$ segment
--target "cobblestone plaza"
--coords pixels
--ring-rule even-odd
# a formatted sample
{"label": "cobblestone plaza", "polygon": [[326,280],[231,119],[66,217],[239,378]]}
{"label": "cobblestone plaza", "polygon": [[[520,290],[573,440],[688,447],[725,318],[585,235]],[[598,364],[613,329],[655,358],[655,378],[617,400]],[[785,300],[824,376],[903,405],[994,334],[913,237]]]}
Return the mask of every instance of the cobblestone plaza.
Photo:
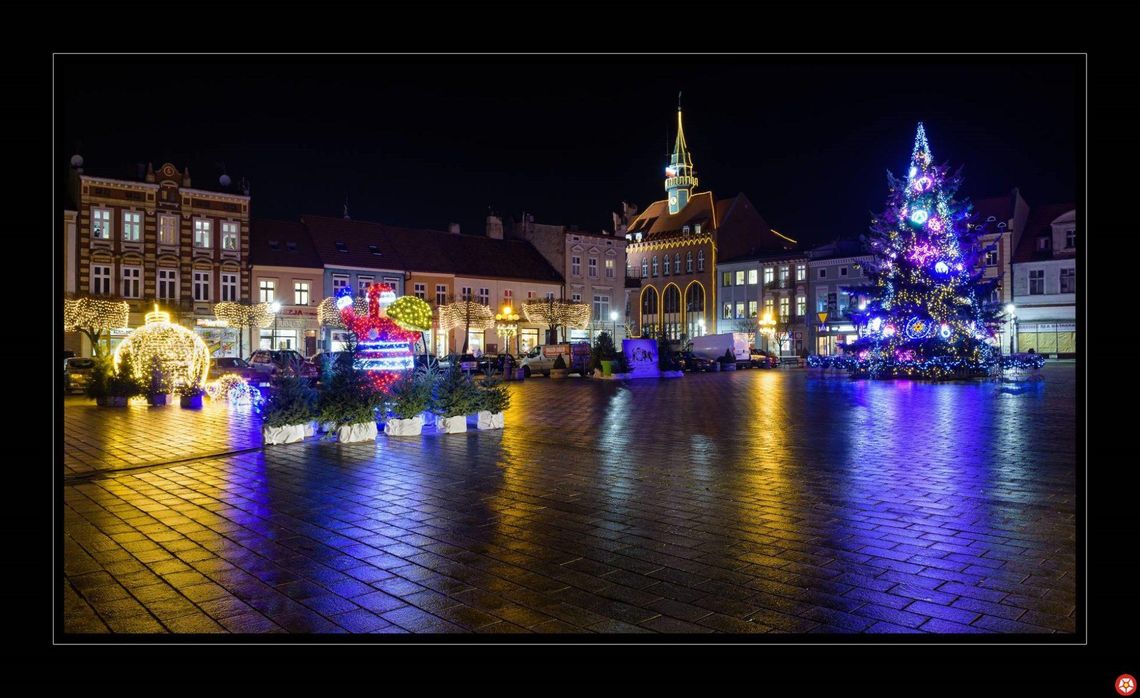
{"label": "cobblestone plaza", "polygon": [[406,438],[348,445],[317,441],[261,449],[258,417],[216,404],[199,411],[134,404],[124,409],[100,408],[82,398],[65,399],[63,457],[64,632],[69,633],[1072,633],[1076,631],[1076,382],[1073,364],[1059,364],[1019,380],[936,384],[906,381],[858,381],[812,370],[752,370],[628,382],[536,378],[511,385],[513,399],[504,430]]}

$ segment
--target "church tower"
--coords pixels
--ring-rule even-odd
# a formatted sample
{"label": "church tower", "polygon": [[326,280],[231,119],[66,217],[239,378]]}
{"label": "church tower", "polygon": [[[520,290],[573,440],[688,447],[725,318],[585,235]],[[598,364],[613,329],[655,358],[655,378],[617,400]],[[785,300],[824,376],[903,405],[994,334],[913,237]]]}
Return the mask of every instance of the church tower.
{"label": "church tower", "polygon": [[670,215],[675,215],[685,207],[698,183],[693,164],[691,155],[688,150],[683,132],[682,115],[679,96],[677,116],[677,134],[674,151],[670,163],[665,169],[666,177],[664,184],[668,197],[668,206]]}

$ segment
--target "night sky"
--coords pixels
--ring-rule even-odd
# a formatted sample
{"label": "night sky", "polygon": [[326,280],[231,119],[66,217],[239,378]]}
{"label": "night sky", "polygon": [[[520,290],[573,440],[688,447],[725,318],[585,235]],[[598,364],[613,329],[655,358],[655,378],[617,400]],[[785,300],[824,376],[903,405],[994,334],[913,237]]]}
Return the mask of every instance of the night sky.
{"label": "night sky", "polygon": [[1078,111],[1084,108],[1073,58],[863,57],[550,57],[400,56],[294,57],[109,57],[59,56],[56,63],[57,151],[62,183],[70,155],[81,152],[88,174],[129,175],[140,161],[190,167],[195,186],[216,185],[222,163],[233,180],[249,178],[255,218],[294,219],[303,212],[340,216],[346,193],[352,218],[442,229],[455,220],[467,231],[481,230],[489,205],[505,218],[527,210],[540,222],[612,229],[611,215],[624,199],[642,208],[663,197],[663,171],[675,132],[677,91],[683,91],[686,136],[703,189],[725,198],[743,191],[773,227],[807,244],[860,235],[886,198],[885,169],[901,173],[909,158],[916,122],[924,120],[936,161],[965,166],[964,194],[976,198],[1004,194],[1016,184],[1030,205],[1070,201],[1077,195]]}

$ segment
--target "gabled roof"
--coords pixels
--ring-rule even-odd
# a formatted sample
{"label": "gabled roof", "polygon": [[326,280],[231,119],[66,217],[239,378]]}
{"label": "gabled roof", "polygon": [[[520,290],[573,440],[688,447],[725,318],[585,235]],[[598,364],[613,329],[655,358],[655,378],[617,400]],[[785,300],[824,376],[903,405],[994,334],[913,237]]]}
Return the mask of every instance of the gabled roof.
{"label": "gabled roof", "polygon": [[627,233],[643,233],[643,241],[652,241],[681,234],[685,225],[690,225],[690,230],[694,230],[696,224],[702,224],[702,232],[713,232],[718,226],[719,221],[711,192],[700,192],[692,195],[687,204],[675,215],[670,215],[667,200],[656,201],[648,206],[629,226]]}
{"label": "gabled roof", "polygon": [[397,270],[407,269],[406,263],[398,253],[388,226],[375,223],[312,215],[302,215],[301,220],[308,230],[317,253],[324,265],[338,265]]}
{"label": "gabled roof", "polygon": [[990,197],[973,201],[973,212],[978,223],[983,223],[992,215],[995,219],[995,223],[1008,223],[1014,216],[1015,194],[1012,192],[1004,196]]}
{"label": "gabled roof", "polygon": [[311,238],[305,226],[299,222],[268,220],[255,220],[251,222],[250,243],[250,261],[252,265],[294,267],[319,268],[323,266],[320,258],[317,254]]}
{"label": "gabled roof", "polygon": [[1075,211],[1075,203],[1052,204],[1031,209],[1025,231],[1018,246],[1013,255],[1013,263],[1036,261],[1055,258],[1061,258],[1075,255],[1075,250],[1055,249],[1050,249],[1048,253],[1038,253],[1036,248],[1037,238],[1043,235],[1052,236],[1052,222],[1067,213]]}

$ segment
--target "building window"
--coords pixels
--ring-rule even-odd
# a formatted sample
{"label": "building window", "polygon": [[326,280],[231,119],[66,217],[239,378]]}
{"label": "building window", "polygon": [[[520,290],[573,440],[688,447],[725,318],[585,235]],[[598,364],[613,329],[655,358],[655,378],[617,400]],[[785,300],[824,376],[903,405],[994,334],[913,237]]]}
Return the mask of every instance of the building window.
{"label": "building window", "polygon": [[1036,249],[1039,251],[1047,251],[1051,249],[1051,239],[1047,236],[1039,236],[1037,239],[1037,245]]}
{"label": "building window", "polygon": [[795,276],[797,282],[806,280],[806,265],[802,264],[798,264],[796,267],[796,278]]}
{"label": "building window", "polygon": [[789,271],[789,267],[781,267],[779,270],[779,276],[780,288],[786,288],[788,279]]}
{"label": "building window", "polygon": [[826,287],[817,290],[817,312],[824,312],[828,311],[828,291]]}
{"label": "building window", "polygon": [[732,304],[727,302],[723,304],[723,310],[722,317],[725,319],[731,319],[732,315]]}
{"label": "building window", "polygon": [[1029,270],[1029,295],[1044,295],[1044,270]]}
{"label": "building window", "polygon": [[426,300],[426,284],[422,283],[414,283],[414,296],[422,300]]}
{"label": "building window", "polygon": [[487,306],[490,302],[490,292],[488,288],[480,288],[478,302],[483,305]]}
{"label": "building window", "polygon": [[461,297],[463,301],[470,301],[473,299],[472,288],[470,287],[461,287]]}
{"label": "building window", "polygon": [[735,285],[744,285],[745,281],[745,271],[740,270],[735,272]]}
{"label": "building window", "polygon": [[658,262],[658,257],[653,255],[652,262],[652,276],[657,278],[659,269]]}
{"label": "building window", "polygon": [[345,275],[333,275],[332,277],[333,293],[333,297],[338,298],[341,296],[344,289],[349,288],[350,284],[350,278]]}
{"label": "building window", "polygon": [[533,291],[528,291],[527,294],[527,300],[531,300],[535,299],[536,295],[537,294]]}
{"label": "building window", "polygon": [[134,211],[123,211],[123,241],[138,242],[141,238],[141,213]]}
{"label": "building window", "polygon": [[92,265],[92,293],[95,295],[111,295],[111,267],[102,265]]}
{"label": "building window", "polygon": [[398,295],[400,292],[400,279],[393,277],[383,277],[383,283],[387,284],[391,289],[393,293]]}
{"label": "building window", "polygon": [[264,303],[272,303],[275,298],[275,280],[269,279],[262,279],[259,284],[259,302]]}
{"label": "building window", "polygon": [[806,296],[797,296],[796,303],[796,316],[802,316],[806,315]]}
{"label": "building window", "polygon": [[447,286],[443,284],[436,284],[436,305],[439,306],[447,304]]}
{"label": "building window", "polygon": [[206,302],[210,301],[210,294],[211,272],[207,271],[193,271],[193,297],[194,301],[199,301]]}
{"label": "building window", "polygon": [[112,230],[111,223],[111,212],[109,209],[93,208],[91,212],[92,222],[92,228],[91,237],[97,239],[101,239],[110,240]]}
{"label": "building window", "polygon": [[774,280],[775,269],[771,267],[767,267],[763,269],[764,273],[764,285],[771,285]]}
{"label": "building window", "polygon": [[648,263],[646,258],[642,256],[641,263],[641,278],[648,278]]}
{"label": "building window", "polygon": [[674,257],[674,274],[681,274],[681,258],[679,253],[676,253]]}
{"label": "building window", "polygon": [[703,250],[699,250],[697,258],[697,268],[698,272],[703,272],[704,266],[704,255]]}
{"label": "building window", "polygon": [[177,279],[177,271],[173,269],[159,269],[157,273],[157,298],[165,300],[172,300],[176,299]]}
{"label": "building window", "polygon": [[749,269],[748,272],[748,284],[752,285],[756,285],[758,282],[758,269]]}
{"label": "building window", "polygon": [[691,251],[688,251],[686,257],[686,273],[693,273],[693,257]]}
{"label": "building window", "polygon": [[238,251],[239,223],[228,221],[223,221],[221,225],[222,245],[222,249],[228,251]]}
{"label": "building window", "polygon": [[140,298],[140,293],[141,269],[137,267],[122,267],[122,296],[126,298]]}
{"label": "building window", "polygon": [[545,295],[545,300],[550,301],[554,300],[554,293],[552,292],[547,292]]}
{"label": "building window", "polygon": [[735,302],[735,318],[743,318],[745,311],[745,302]]}
{"label": "building window", "polygon": [[200,248],[210,248],[212,235],[212,221],[208,219],[203,219],[199,218],[194,220],[194,246]]}
{"label": "building window", "polygon": [[571,260],[572,264],[572,276],[581,276],[580,265],[580,257],[576,256],[572,256]]}
{"label": "building window", "polygon": [[172,215],[164,215],[159,216],[158,227],[158,243],[164,245],[177,245],[177,218]]}
{"label": "building window", "polygon": [[751,319],[757,317],[758,309],[758,301],[748,301],[748,315]]}
{"label": "building window", "polygon": [[220,277],[222,301],[236,302],[238,299],[238,295],[237,291],[239,274],[235,273],[221,273]]}
{"label": "building window", "polygon": [[503,293],[503,297],[504,305],[513,306],[513,289],[504,289]]}
{"label": "building window", "polygon": [[588,259],[588,270],[590,278],[597,278],[598,274],[597,259],[598,258],[592,257]]}
{"label": "building window", "polygon": [[295,305],[306,306],[309,304],[310,289],[310,285],[308,281],[295,281],[294,284]]}
{"label": "building window", "polygon": [[764,300],[765,316],[772,317],[774,309],[774,298],[767,298]]}
{"label": "building window", "polygon": [[579,293],[573,293],[571,297],[572,302],[576,303],[580,303],[581,301],[581,294]]}
{"label": "building window", "polygon": [[826,278],[826,270],[825,268],[821,268],[820,270],[819,268],[819,273],[818,278]]}
{"label": "building window", "polygon": [[847,276],[848,270],[846,266],[844,266],[839,268],[840,277]]}
{"label": "building window", "polygon": [[995,250],[991,250],[985,253],[985,266],[996,266],[998,262],[998,252]]}
{"label": "building window", "polygon": [[670,275],[671,264],[671,260],[670,256],[666,254],[663,259],[663,275],[667,276]]}
{"label": "building window", "polygon": [[359,297],[367,297],[368,291],[374,282],[374,277],[370,276],[358,276],[357,290]]}
{"label": "building window", "polygon": [[789,310],[789,305],[790,305],[788,297],[781,297],[780,300],[779,309],[780,319],[785,322],[788,320]]}
{"label": "building window", "polygon": [[730,287],[732,284],[732,272],[722,272],[722,287]]}
{"label": "building window", "polygon": [[1060,269],[1060,293],[1075,293],[1075,268]]}
{"label": "building window", "polygon": [[1075,230],[1067,230],[1065,234],[1065,249],[1075,249]]}
{"label": "building window", "polygon": [[695,224],[695,234],[700,235],[701,233],[702,228],[701,224],[697,223],[699,224]]}
{"label": "building window", "polygon": [[609,314],[610,296],[596,295],[593,298],[593,311],[595,323],[609,322]]}
{"label": "building window", "polygon": [[606,278],[614,278],[615,274],[615,263],[613,259],[606,259],[605,262]]}
{"label": "building window", "polygon": [[684,235],[689,235],[690,233],[690,226],[686,225],[684,225],[682,229]]}
{"label": "building window", "polygon": [[991,290],[989,298],[989,302],[992,304],[997,304],[1001,302],[1001,291],[1000,287],[996,287]]}

